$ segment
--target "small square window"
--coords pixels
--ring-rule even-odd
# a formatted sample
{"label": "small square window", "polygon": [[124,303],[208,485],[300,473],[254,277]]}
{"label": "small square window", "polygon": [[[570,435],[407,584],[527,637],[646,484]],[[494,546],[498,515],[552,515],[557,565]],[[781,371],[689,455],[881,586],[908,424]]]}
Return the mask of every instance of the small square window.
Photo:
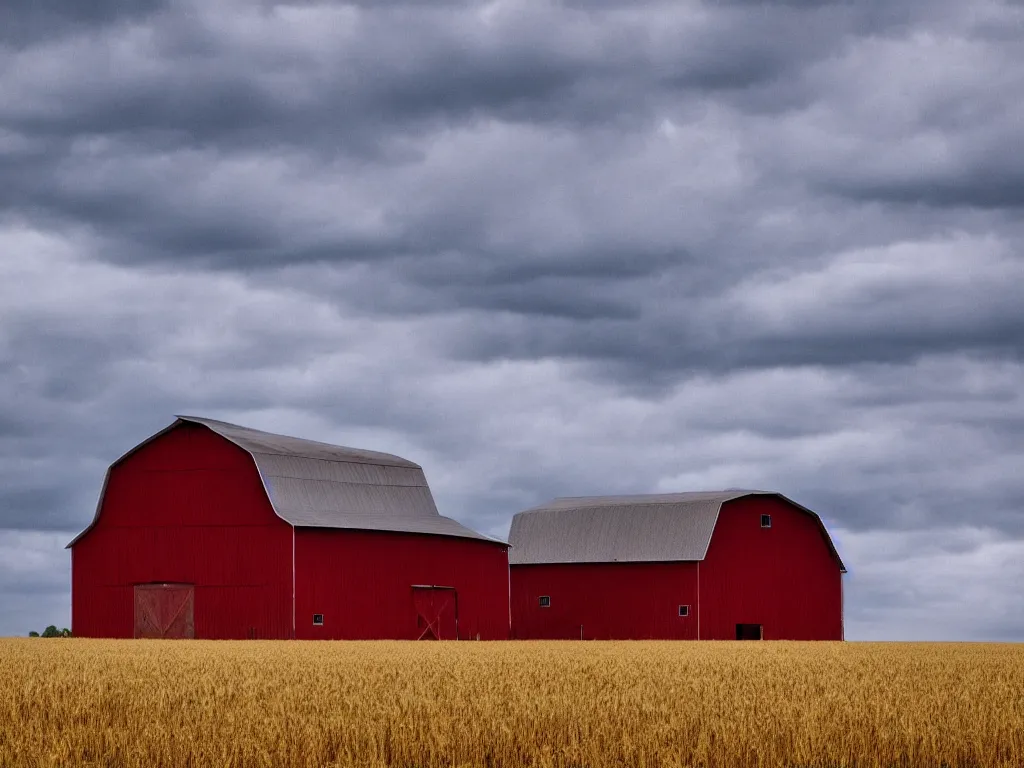
{"label": "small square window", "polygon": [[681,617],[685,617],[689,616],[689,605],[678,605],[678,615]]}
{"label": "small square window", "polygon": [[315,613],[317,614],[313,614],[313,626],[323,626],[324,622],[324,615],[319,613]]}
{"label": "small square window", "polygon": [[539,607],[546,608],[550,607],[551,601],[550,596],[540,596],[538,600]]}
{"label": "small square window", "polygon": [[765,514],[761,514],[761,528],[772,528],[772,522],[771,515]]}

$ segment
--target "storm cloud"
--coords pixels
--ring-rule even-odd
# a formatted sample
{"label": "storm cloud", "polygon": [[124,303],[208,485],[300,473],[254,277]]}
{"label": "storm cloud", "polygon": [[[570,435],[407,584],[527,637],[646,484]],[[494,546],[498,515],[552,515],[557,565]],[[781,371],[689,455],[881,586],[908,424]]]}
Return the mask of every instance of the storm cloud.
{"label": "storm cloud", "polygon": [[182,412],[403,455],[423,464],[442,512],[502,538],[515,511],[560,495],[756,487],[783,492],[823,515],[847,564],[846,623],[848,638],[1023,639],[1024,487],[1024,160],[1024,5],[1012,2],[707,0],[703,2],[74,3],[6,2],[0,21],[0,634],[69,623],[69,557],[63,545],[91,520],[106,466]]}

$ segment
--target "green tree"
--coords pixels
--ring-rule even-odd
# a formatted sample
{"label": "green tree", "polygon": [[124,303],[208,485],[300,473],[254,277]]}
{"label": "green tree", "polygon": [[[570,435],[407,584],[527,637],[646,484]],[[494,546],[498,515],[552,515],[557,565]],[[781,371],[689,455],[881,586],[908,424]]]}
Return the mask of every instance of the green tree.
{"label": "green tree", "polygon": [[29,637],[32,638],[37,638],[40,636],[38,632],[34,631],[30,631],[29,633]]}
{"label": "green tree", "polygon": [[53,625],[48,625],[42,634],[42,638],[49,638],[58,637],[60,633],[58,629]]}

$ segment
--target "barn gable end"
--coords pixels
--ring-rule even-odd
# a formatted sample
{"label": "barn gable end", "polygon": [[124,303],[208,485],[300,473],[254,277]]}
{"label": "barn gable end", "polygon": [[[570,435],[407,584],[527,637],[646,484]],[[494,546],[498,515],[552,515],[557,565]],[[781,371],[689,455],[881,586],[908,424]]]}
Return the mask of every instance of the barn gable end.
{"label": "barn gable end", "polygon": [[109,469],[95,520],[72,544],[72,628],[76,635],[91,637],[159,636],[168,627],[148,626],[165,613],[162,594],[178,594],[172,613],[186,604],[192,615],[185,624],[195,636],[209,638],[288,638],[292,632],[291,527],[275,515],[248,454],[200,425],[181,423],[130,451]]}

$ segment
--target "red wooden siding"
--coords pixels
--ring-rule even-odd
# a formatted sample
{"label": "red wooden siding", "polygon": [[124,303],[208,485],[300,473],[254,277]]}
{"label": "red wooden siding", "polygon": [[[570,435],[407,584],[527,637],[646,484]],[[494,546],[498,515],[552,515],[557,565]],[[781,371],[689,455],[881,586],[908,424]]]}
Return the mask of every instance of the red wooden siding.
{"label": "red wooden siding", "polygon": [[291,527],[273,513],[250,455],[203,427],[184,423],[140,449],[111,470],[98,523],[73,546],[72,591],[72,628],[77,636],[132,637],[134,632],[134,588],[135,584],[160,582],[194,584],[194,625],[197,638],[286,638],[291,636]]}
{"label": "red wooden siding", "polygon": [[[584,639],[697,639],[696,592],[696,566],[692,563],[612,563],[595,564],[514,565],[511,570],[513,636],[522,639],[580,639],[582,631]],[[690,615],[684,618],[678,615],[678,605],[690,605]],[[550,608],[539,607],[540,596],[550,596]]]}
{"label": "red wooden siding", "polygon": [[[841,573],[814,518],[775,497],[748,497],[724,504],[704,562],[517,565],[511,567],[511,602],[514,637],[525,639],[579,638],[581,623],[585,639],[698,639],[736,639],[736,624],[761,624],[764,639],[842,640],[842,610]],[[678,617],[678,604],[690,604],[690,617]],[[773,516],[771,528],[761,529],[761,513]],[[539,596],[551,596],[550,608],[539,607]]]}
{"label": "red wooden siding", "polygon": [[[458,591],[460,637],[464,638],[505,639],[509,636],[508,573],[507,551],[503,545],[476,540],[403,533],[303,528],[296,529],[296,617],[298,639],[417,639],[424,629],[419,621],[413,585],[452,586]],[[324,614],[323,626],[312,625],[313,614]]]}
{"label": "red wooden siding", "polygon": [[[710,639],[734,639],[737,623],[762,624],[764,639],[819,640],[842,640],[841,574],[816,521],[809,515],[774,497],[747,497],[724,504],[705,559],[700,565],[702,637]],[[762,514],[772,515],[772,528],[762,529],[759,522]]]}

